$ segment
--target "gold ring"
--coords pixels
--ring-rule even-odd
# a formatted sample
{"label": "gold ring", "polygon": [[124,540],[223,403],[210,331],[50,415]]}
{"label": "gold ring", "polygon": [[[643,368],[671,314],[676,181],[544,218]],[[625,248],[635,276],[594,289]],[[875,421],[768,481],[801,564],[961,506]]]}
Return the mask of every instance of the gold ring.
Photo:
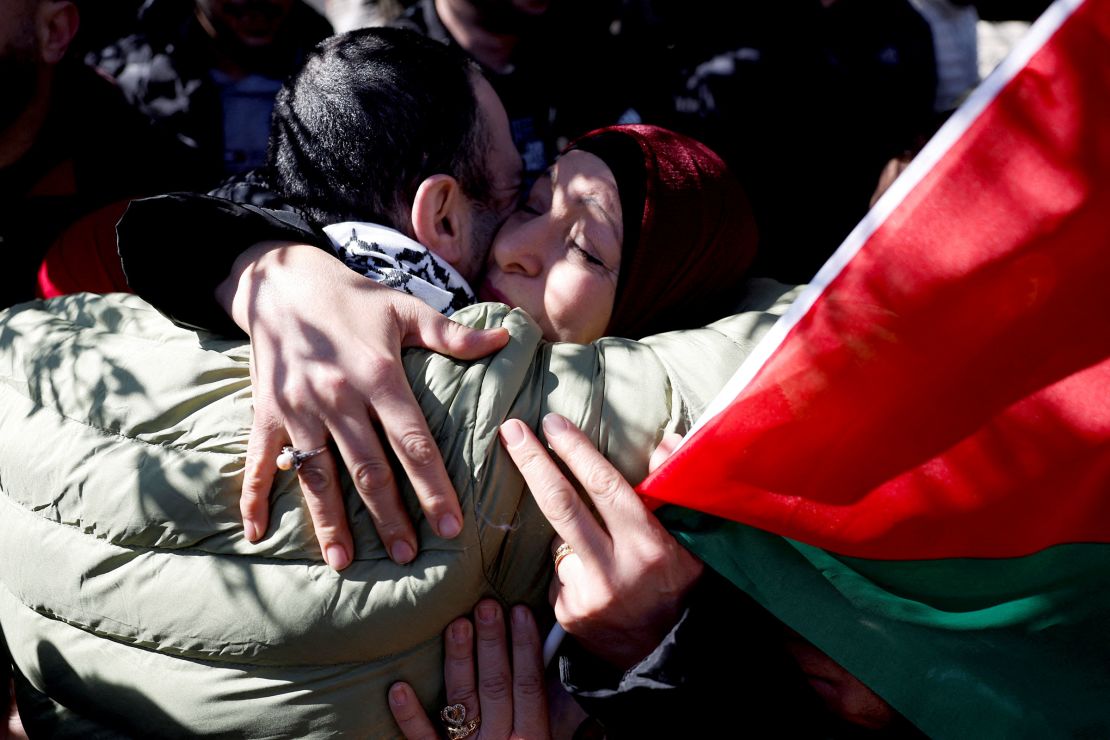
{"label": "gold ring", "polygon": [[573,548],[568,542],[564,542],[558,546],[554,552],[554,569],[557,571],[562,559],[575,552]]}
{"label": "gold ring", "polygon": [[441,718],[446,726],[448,737],[452,740],[461,740],[475,733],[480,725],[480,718],[476,718],[466,721],[466,708],[462,703],[446,706],[440,713]]}

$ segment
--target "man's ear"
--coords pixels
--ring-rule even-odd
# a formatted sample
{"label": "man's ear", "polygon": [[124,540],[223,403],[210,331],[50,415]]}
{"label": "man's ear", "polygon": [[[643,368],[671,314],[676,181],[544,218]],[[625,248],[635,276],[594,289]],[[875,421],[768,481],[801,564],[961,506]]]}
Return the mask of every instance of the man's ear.
{"label": "man's ear", "polygon": [[465,236],[469,222],[469,202],[462,192],[459,182],[449,175],[437,174],[427,178],[419,185],[412,207],[412,225],[416,240],[440,257],[455,267],[459,266],[465,253]]}
{"label": "man's ear", "polygon": [[37,20],[37,32],[39,36],[40,51],[43,62],[53,65],[58,63],[63,59],[70,44],[76,35],[79,25],[79,13],[75,4],[69,0],[47,0],[39,4]]}

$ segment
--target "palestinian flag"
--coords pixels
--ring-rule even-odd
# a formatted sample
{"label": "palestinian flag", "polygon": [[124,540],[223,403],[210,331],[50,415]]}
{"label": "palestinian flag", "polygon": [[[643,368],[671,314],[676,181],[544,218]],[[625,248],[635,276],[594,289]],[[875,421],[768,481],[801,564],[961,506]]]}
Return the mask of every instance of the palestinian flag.
{"label": "palestinian flag", "polygon": [[949,121],[862,222],[752,356],[677,455],[639,488],[648,497],[681,505],[660,510],[663,519],[692,550],[859,678],[931,737],[1110,737],[1110,0],[1060,0],[1034,25],[1023,43]]}

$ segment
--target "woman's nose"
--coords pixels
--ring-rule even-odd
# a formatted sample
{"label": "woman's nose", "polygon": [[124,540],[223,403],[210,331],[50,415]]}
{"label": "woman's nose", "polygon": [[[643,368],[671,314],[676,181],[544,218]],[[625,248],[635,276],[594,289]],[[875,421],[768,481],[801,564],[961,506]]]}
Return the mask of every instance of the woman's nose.
{"label": "woman's nose", "polygon": [[511,220],[504,225],[494,242],[492,249],[493,258],[498,267],[505,272],[534,276],[542,272],[545,250],[545,230],[542,223],[543,218],[535,218],[521,224],[513,224]]}

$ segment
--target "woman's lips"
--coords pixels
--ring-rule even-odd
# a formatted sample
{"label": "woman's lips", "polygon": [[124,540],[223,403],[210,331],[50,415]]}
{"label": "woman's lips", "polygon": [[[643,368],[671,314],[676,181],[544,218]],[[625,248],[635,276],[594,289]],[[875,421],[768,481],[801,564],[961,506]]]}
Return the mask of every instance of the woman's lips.
{"label": "woman's lips", "polygon": [[492,286],[488,280],[483,282],[478,291],[477,297],[480,302],[491,302],[502,303],[506,305],[512,306],[508,299],[502,293]]}

